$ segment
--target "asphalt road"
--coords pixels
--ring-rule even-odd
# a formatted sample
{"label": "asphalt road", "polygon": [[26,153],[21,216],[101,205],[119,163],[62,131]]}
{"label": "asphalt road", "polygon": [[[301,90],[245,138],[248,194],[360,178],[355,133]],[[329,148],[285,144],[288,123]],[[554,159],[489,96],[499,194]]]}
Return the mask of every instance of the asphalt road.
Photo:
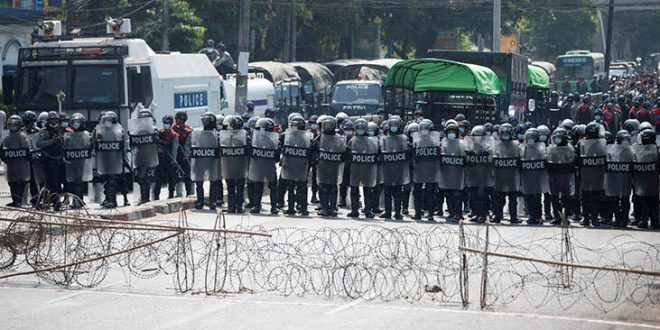
{"label": "asphalt road", "polygon": [[[288,295],[254,288],[256,292],[230,293],[208,296],[201,292],[202,284],[198,281],[191,293],[176,293],[173,276],[162,273],[151,279],[137,279],[121,266],[113,264],[101,285],[90,289],[74,285],[66,288],[51,285],[33,275],[0,280],[0,315],[4,329],[79,329],[209,328],[252,329],[310,328],[325,329],[347,328],[364,329],[456,328],[469,329],[599,329],[660,328],[660,280],[653,278],[640,282],[637,277],[613,276],[612,286],[606,285],[609,276],[597,276],[598,296],[586,293],[565,309],[557,302],[562,299],[551,295],[547,302],[538,305],[548,294],[543,285],[528,285],[518,297],[505,305],[499,304],[512,291],[493,277],[490,282],[500,285],[498,300],[484,310],[479,307],[480,276],[472,274],[470,278],[469,306],[463,307],[458,298],[443,302],[431,299],[410,300],[352,299],[338,296],[328,297],[311,293]],[[313,235],[324,229],[352,232],[372,228],[388,230],[412,230],[423,234],[433,228],[442,228],[454,233],[458,228],[455,224],[415,222],[408,218],[401,222],[346,219],[347,210],[342,210],[338,219],[326,219],[315,216],[305,217],[226,215],[227,227],[250,227],[302,229]],[[638,230],[588,229],[574,226],[571,238],[582,246],[598,247],[611,242],[622,243],[604,250],[603,255],[580,253],[578,262],[596,264],[617,258],[622,251],[633,250],[641,243],[659,245],[660,241],[656,232]],[[510,245],[521,244],[520,254],[525,253],[525,244],[561,235],[561,228],[550,226],[498,225],[496,238]],[[658,271],[658,255],[646,255],[642,253],[625,258],[629,266]],[[627,291],[621,289],[619,283],[643,286],[650,298],[640,305],[619,295]],[[214,226],[216,214],[209,211],[190,211],[187,218],[191,226],[210,228]],[[176,213],[140,220],[145,223],[176,224]],[[504,271],[513,266],[491,259],[491,269]],[[4,203],[8,196],[0,195],[0,203]],[[616,300],[616,303],[603,303],[602,300]],[[483,230],[483,226],[470,226],[476,230]],[[528,269],[520,269],[520,274],[529,273]]]}

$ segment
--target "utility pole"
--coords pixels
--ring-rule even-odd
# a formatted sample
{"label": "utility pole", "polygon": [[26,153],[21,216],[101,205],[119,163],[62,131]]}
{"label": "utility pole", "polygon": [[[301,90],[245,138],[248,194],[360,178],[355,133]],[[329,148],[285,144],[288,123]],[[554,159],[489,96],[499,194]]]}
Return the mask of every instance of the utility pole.
{"label": "utility pole", "polygon": [[614,6],[615,0],[610,0],[609,3],[608,17],[607,26],[607,32],[605,54],[605,65],[604,72],[606,81],[609,82],[609,66],[611,61],[612,43],[613,20],[614,16]]}
{"label": "utility pole", "polygon": [[236,73],[235,113],[242,113],[246,110],[247,96],[247,80],[249,56],[250,38],[250,26],[251,0],[241,0],[239,25],[238,46],[239,55],[238,58],[237,75]]}
{"label": "utility pole", "polygon": [[291,17],[291,35],[290,39],[291,39],[290,61],[292,62],[296,61],[296,49],[297,45],[296,38],[297,23],[296,16],[295,4],[295,0],[292,0],[290,15]]}
{"label": "utility pole", "polygon": [[170,46],[169,45],[169,0],[163,0],[162,23],[163,24],[162,37],[161,47],[163,51],[168,51]]}
{"label": "utility pole", "polygon": [[492,52],[499,52],[500,50],[501,23],[501,0],[494,0],[493,5],[493,35]]}
{"label": "utility pole", "polygon": [[291,47],[291,38],[292,16],[290,8],[289,8],[287,16],[287,31],[284,37],[284,42],[282,56],[282,60],[285,62],[290,62],[291,52],[290,53]]}

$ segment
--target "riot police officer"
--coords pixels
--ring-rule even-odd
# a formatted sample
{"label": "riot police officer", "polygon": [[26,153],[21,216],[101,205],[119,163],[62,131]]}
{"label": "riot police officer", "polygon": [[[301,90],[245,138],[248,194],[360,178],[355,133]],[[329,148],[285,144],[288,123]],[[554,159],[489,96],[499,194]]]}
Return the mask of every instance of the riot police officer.
{"label": "riot police officer", "polygon": [[[350,183],[350,179],[351,163],[349,159],[347,159],[344,168],[344,176],[341,184],[339,188],[339,202],[338,206],[343,208],[347,206],[346,199],[348,194],[348,190]],[[351,140],[355,132],[353,122],[347,117],[340,120],[342,125],[338,126],[340,129],[340,134],[343,134],[346,138],[348,144]],[[339,119],[338,122],[339,125]]]}
{"label": "riot police officer", "polygon": [[487,135],[484,126],[478,125],[472,129],[471,134],[465,138],[467,186],[469,190],[470,204],[475,215],[474,221],[482,223],[487,220],[489,204],[491,206],[492,193],[495,182],[494,180],[492,155],[493,145],[493,139]]}
{"label": "riot police officer", "polygon": [[350,155],[349,162],[352,170],[348,179],[350,182],[351,191],[350,195],[351,201],[351,211],[347,216],[355,218],[359,217],[358,209],[360,196],[359,191],[360,187],[362,187],[364,199],[364,207],[363,212],[366,218],[374,218],[371,204],[373,199],[371,193],[377,182],[377,162],[379,146],[378,138],[373,136],[369,136],[367,132],[368,128],[368,122],[361,118],[356,120],[355,125],[355,135],[352,139],[348,141],[348,150]]}
{"label": "riot police officer", "polygon": [[43,164],[43,158],[41,150],[36,146],[39,139],[41,128],[36,127],[37,117],[33,111],[24,111],[23,118],[23,126],[22,130],[28,137],[30,144],[30,156],[31,178],[29,183],[30,195],[30,202],[33,206],[36,203],[40,190],[44,186],[45,178],[45,174]]}
{"label": "riot police officer", "polygon": [[21,207],[25,189],[31,177],[29,154],[29,143],[28,136],[20,130],[23,121],[19,115],[12,115],[7,121],[7,126],[9,133],[0,144],[0,158],[6,165],[6,177],[9,185],[12,202],[6,205],[12,207]]}
{"label": "riot police officer", "polygon": [[165,115],[162,119],[162,126],[158,131],[158,165],[156,173],[156,178],[153,190],[154,200],[160,200],[160,191],[164,183],[168,183],[168,198],[174,198],[177,179],[179,175],[180,168],[177,162],[177,155],[179,148],[179,141],[177,133],[172,130],[172,126],[174,122],[174,118],[170,115]]}
{"label": "riot police officer", "polygon": [[391,219],[392,215],[392,211],[394,211],[394,219],[399,220],[403,219],[402,211],[403,199],[403,186],[409,184],[410,180],[410,146],[408,139],[403,130],[403,122],[399,116],[393,115],[388,118],[387,123],[389,134],[381,138],[381,151],[382,155],[381,160],[383,164],[383,179],[384,193],[385,211],[380,217],[384,219]]}
{"label": "riot police officer", "polygon": [[[374,187],[371,192],[371,212],[374,214],[378,214],[382,213],[382,209],[380,209],[380,198],[382,194],[383,190],[383,166],[382,162],[378,161],[376,165],[377,170],[376,183]],[[379,149],[378,153],[380,153],[380,141],[381,135],[380,128],[378,124],[374,122],[368,122],[367,129],[367,136],[371,137],[375,137],[378,139]]]}
{"label": "riot police officer", "polygon": [[493,153],[493,159],[495,171],[495,187],[493,209],[494,207],[494,215],[493,222],[498,223],[503,220],[503,210],[505,203],[505,198],[508,202],[508,207],[510,218],[510,222],[513,224],[520,222],[517,217],[517,194],[519,190],[520,182],[519,170],[520,152],[518,142],[513,140],[514,129],[510,124],[506,123],[500,126],[499,135],[500,139],[495,145]]}
{"label": "riot police officer", "polygon": [[92,138],[96,160],[97,172],[103,179],[105,200],[100,204],[106,208],[113,208],[117,207],[117,202],[116,198],[119,185],[119,177],[123,171],[123,164],[125,149],[125,134],[123,129],[117,120],[116,114],[111,111],[106,111],[102,116],[100,121],[92,135]]}
{"label": "riot police officer", "polygon": [[[216,204],[221,207],[224,205],[224,185],[222,176],[221,161],[219,160],[216,162],[218,166],[217,172],[218,174],[218,178],[214,185],[217,191],[216,196],[217,197]],[[216,129],[219,137],[220,132],[226,128],[224,122],[225,116],[222,114],[216,114]]]}
{"label": "riot police officer", "polygon": [[186,111],[177,111],[175,115],[175,123],[172,129],[177,135],[179,140],[178,142],[179,150],[177,153],[177,164],[182,168],[178,182],[183,182],[185,189],[185,195],[192,195],[193,191],[192,182],[190,176],[190,156],[191,140],[192,128],[186,123],[188,118]]}
{"label": "riot police officer", "polygon": [[66,175],[66,180],[71,193],[77,196],[80,201],[74,201],[72,208],[79,208],[83,206],[82,202],[83,198],[84,185],[88,182],[92,180],[92,168],[93,160],[91,159],[92,147],[92,143],[91,134],[85,130],[85,117],[79,113],[74,113],[70,120],[70,126],[73,132],[65,132],[63,138],[63,144]]}
{"label": "riot police officer", "polygon": [[260,213],[261,209],[261,203],[264,190],[264,183],[268,183],[271,206],[271,214],[278,214],[277,202],[278,196],[277,190],[278,186],[277,181],[276,164],[279,160],[280,154],[279,139],[279,135],[275,130],[275,124],[273,120],[269,118],[260,118],[256,123],[256,128],[252,133],[250,153],[250,162],[248,174],[248,178],[253,190],[250,196],[250,204],[253,206],[249,213]]}
{"label": "riot police officer", "polygon": [[546,168],[546,155],[545,144],[539,141],[539,131],[535,128],[529,128],[525,134],[525,143],[522,147],[520,158],[521,162],[520,173],[521,171],[521,188],[528,211],[529,215],[528,224],[542,224],[542,211],[541,196],[548,191],[548,178]]}
{"label": "riot police officer", "polygon": [[319,185],[319,191],[321,214],[323,216],[337,216],[336,206],[337,202],[338,185],[342,183],[346,149],[347,148],[346,137],[338,134],[336,131],[337,123],[334,117],[326,116],[318,119],[320,120],[321,135],[318,139],[318,151],[316,152],[317,170],[317,181]]}
{"label": "riot police officer", "polygon": [[[543,212],[545,220],[552,221],[554,220],[554,214],[552,210],[552,206],[551,199],[549,192],[545,192],[543,195]],[[550,144],[551,134],[550,128],[545,125],[538,125],[537,129],[539,133],[539,142],[542,143],[545,149]]]}
{"label": "riot police officer", "polygon": [[225,116],[224,125],[226,129],[220,131],[220,157],[222,176],[226,182],[228,192],[227,197],[228,213],[243,213],[243,207],[245,180],[247,176],[248,162],[248,151],[249,139],[246,131],[243,126],[243,122],[240,116],[234,115]]}
{"label": "riot police officer", "polygon": [[[289,118],[288,128],[283,135],[282,144],[281,173],[281,180],[287,183],[284,189],[287,189],[287,202],[288,208],[286,213],[292,215],[298,213],[304,216],[309,215],[307,201],[307,183],[309,171],[309,165],[312,155],[311,151],[313,134],[306,130],[306,123],[304,119],[301,115],[296,115]],[[300,209],[296,210],[296,203]]]}
{"label": "riot police officer", "polygon": [[442,140],[440,152],[441,154],[439,170],[439,189],[443,191],[446,199],[449,212],[449,217],[446,219],[451,222],[457,222],[463,219],[462,214],[462,193],[465,183],[465,153],[464,146],[459,139],[459,125],[454,121],[450,120],[445,123],[445,133],[446,137]]}
{"label": "riot police officer", "polygon": [[[62,158],[63,154],[62,147],[62,136],[65,130],[59,125],[60,121],[60,117],[58,113],[51,110],[48,114],[47,126],[40,132],[40,137],[36,144],[41,150],[44,158],[44,170],[47,174],[46,179],[46,188],[52,193],[59,193],[63,192],[64,176],[64,164]],[[55,202],[56,209],[59,208],[58,201],[48,201]]]}
{"label": "riot police officer", "polygon": [[578,142],[580,173],[580,184],[583,214],[584,218],[582,222],[583,227],[591,225],[595,226],[599,226],[598,212],[604,188],[603,184],[606,165],[606,158],[607,154],[606,147],[606,141],[600,137],[600,130],[601,126],[595,122],[591,122],[585,128],[585,132],[586,138]]}
{"label": "riot police officer", "polygon": [[608,206],[608,215],[613,212],[615,220],[613,224],[615,227],[624,228],[629,224],[630,203],[630,198],[632,186],[632,167],[634,160],[634,155],[631,146],[631,137],[629,132],[625,130],[620,130],[616,135],[615,139],[616,143],[607,145],[607,166],[604,181],[605,191],[605,200]]}
{"label": "riot police officer", "polygon": [[196,184],[196,198],[195,209],[203,209],[205,197],[204,192],[204,182],[210,182],[209,202],[208,205],[211,210],[216,210],[217,193],[216,184],[218,176],[217,170],[218,168],[218,136],[216,132],[216,118],[214,114],[209,111],[201,115],[202,130],[193,130],[191,141],[191,151],[190,158],[191,172],[190,170],[191,180]]}
{"label": "riot police officer", "polygon": [[143,108],[138,110],[137,117],[129,120],[129,144],[132,150],[132,157],[134,180],[139,184],[140,190],[140,200],[138,204],[139,205],[149,202],[149,197],[151,185],[155,168],[158,164],[158,142],[157,137],[158,131],[154,125],[155,121],[152,114],[151,110]]}
{"label": "riot police officer", "polygon": [[415,213],[413,219],[417,220],[421,220],[423,216],[423,210],[427,209],[427,220],[434,221],[433,217],[435,204],[434,197],[439,179],[439,173],[437,169],[440,157],[440,136],[439,132],[433,130],[434,126],[432,121],[428,119],[424,119],[419,122],[418,132],[412,133],[412,158],[413,160],[412,173],[414,185],[413,190],[413,194]]}
{"label": "riot police officer", "polygon": [[640,136],[641,144],[633,146],[634,153],[633,176],[633,190],[639,205],[635,210],[640,212],[637,226],[640,228],[648,228],[650,219],[650,226],[654,229],[660,229],[658,200],[659,196],[659,189],[658,148],[655,141],[656,137],[654,130],[648,129],[640,132]]}
{"label": "riot police officer", "polygon": [[547,163],[546,165],[548,173],[549,193],[554,213],[554,219],[550,224],[557,225],[562,223],[562,216],[560,212],[567,208],[569,199],[575,194],[575,170],[576,160],[575,149],[569,144],[568,133],[564,128],[559,127],[552,132],[552,144],[547,147]]}
{"label": "riot police officer", "polygon": [[[316,162],[310,160],[310,164],[311,178],[310,177],[311,184],[311,188],[312,196],[310,202],[313,203],[318,203],[319,201],[317,196],[318,192],[318,184],[316,180]],[[317,122],[319,116],[313,115],[308,118],[307,126],[308,132],[312,134],[313,143],[318,140],[319,134],[319,125]],[[311,155],[311,159],[315,159],[315,155]],[[317,148],[312,147],[312,150],[315,150]]]}

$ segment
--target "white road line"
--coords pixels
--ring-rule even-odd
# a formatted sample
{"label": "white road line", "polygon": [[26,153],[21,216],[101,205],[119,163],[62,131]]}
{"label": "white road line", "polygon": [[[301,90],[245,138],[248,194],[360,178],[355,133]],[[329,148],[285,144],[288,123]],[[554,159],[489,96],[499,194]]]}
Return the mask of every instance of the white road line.
{"label": "white road line", "polygon": [[353,301],[343,305],[339,307],[325,313],[325,315],[333,315],[342,311],[348,309],[361,303],[365,300],[363,299],[360,299]]}
{"label": "white road line", "polygon": [[[615,326],[654,329],[660,330],[660,325],[612,320],[602,319],[595,319],[576,317],[568,317],[528,313],[512,312],[505,312],[474,310],[453,309],[438,307],[414,307],[377,304],[360,304],[355,306],[358,308],[377,309],[384,310],[416,311],[439,313],[470,314],[474,315],[485,316],[518,317],[559,321],[599,324]],[[334,307],[337,309],[346,306],[346,304],[341,305],[333,303],[313,303],[286,301],[271,301],[216,298],[219,302],[238,304],[254,304],[288,306],[301,306],[327,308]],[[112,296],[137,297],[153,299],[198,301],[201,299],[213,299],[213,297],[176,296],[136,293],[104,291],[83,290],[91,294],[107,295]],[[61,293],[62,289],[40,288],[32,288],[10,287],[0,285],[0,290],[44,291]]]}
{"label": "white road line", "polygon": [[74,291],[75,293],[47,301],[45,304],[53,304],[58,302],[76,297],[82,295],[87,294],[91,292],[95,292],[100,290],[107,289],[119,284],[123,284],[125,282],[121,281],[111,283],[102,287],[98,287],[91,289],[82,289],[78,290],[74,289],[69,291]]}

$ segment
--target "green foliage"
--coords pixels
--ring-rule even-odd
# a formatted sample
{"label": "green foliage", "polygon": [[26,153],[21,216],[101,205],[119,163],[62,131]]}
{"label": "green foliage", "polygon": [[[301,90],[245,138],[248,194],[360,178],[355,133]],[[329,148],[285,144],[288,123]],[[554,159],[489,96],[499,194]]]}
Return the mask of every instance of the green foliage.
{"label": "green foliage", "polygon": [[526,13],[527,42],[528,50],[535,59],[542,59],[552,61],[557,56],[573,49],[592,49],[592,38],[597,26],[596,13],[593,9],[589,9],[585,6],[591,4],[591,0],[534,0],[536,8],[528,9]]}
{"label": "green foliage", "polygon": [[[202,20],[195,13],[186,0],[169,0],[169,31],[170,49],[188,53],[197,51],[203,40],[205,29],[202,25]],[[136,35],[144,38],[151,47],[158,50],[162,48],[162,35],[163,23],[161,19],[163,15],[163,2],[162,0],[155,6],[153,6],[147,10],[145,19],[140,25],[136,26]]]}

